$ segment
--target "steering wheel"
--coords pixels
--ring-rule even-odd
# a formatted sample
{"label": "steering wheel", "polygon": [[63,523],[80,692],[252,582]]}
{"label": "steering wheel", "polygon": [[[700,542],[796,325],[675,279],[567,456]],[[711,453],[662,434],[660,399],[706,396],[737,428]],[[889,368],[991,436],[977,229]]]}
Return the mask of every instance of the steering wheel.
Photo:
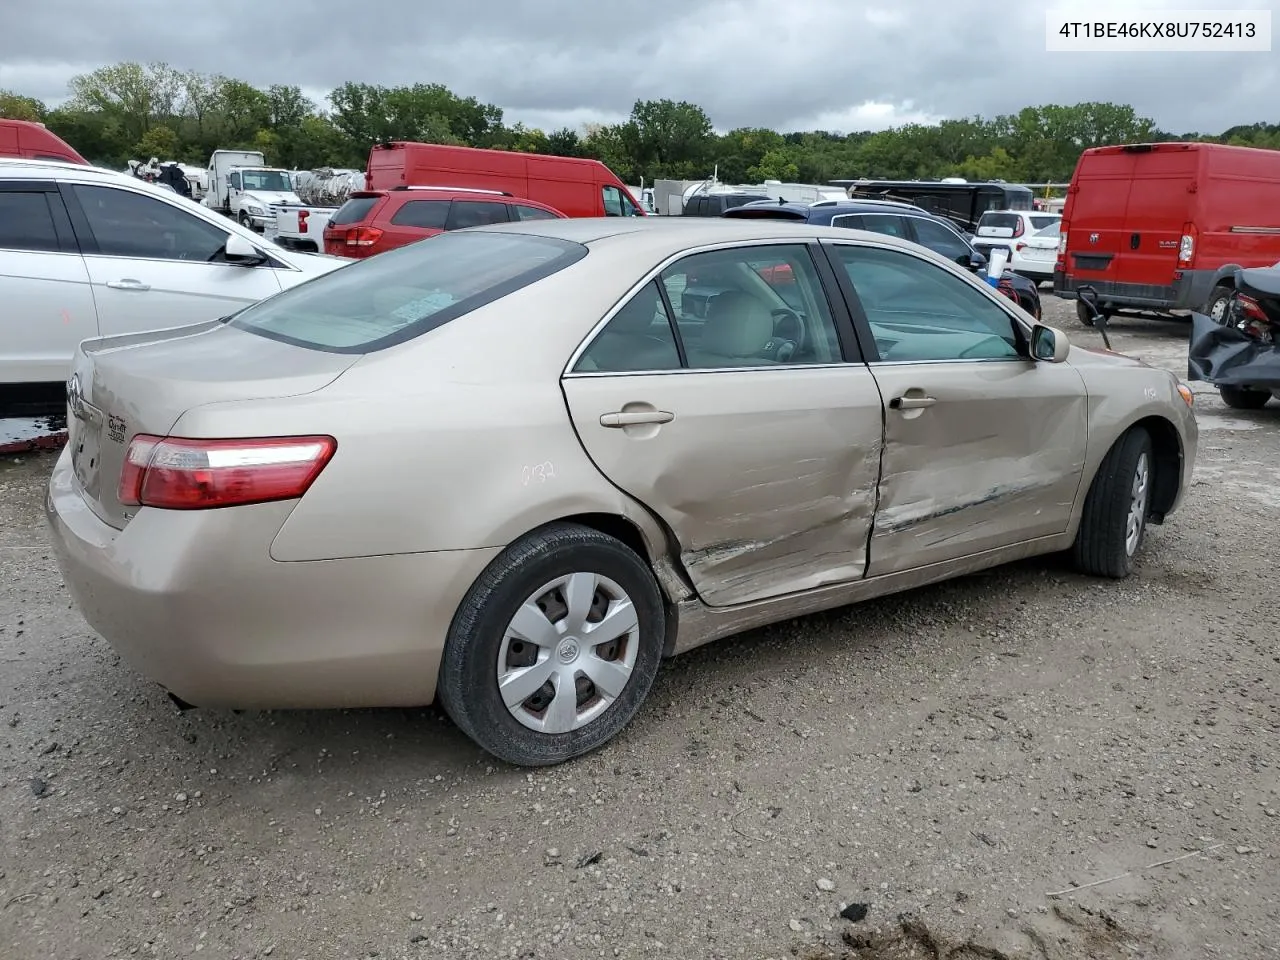
{"label": "steering wheel", "polygon": [[800,317],[795,311],[788,308],[777,308],[770,310],[774,320],[774,338],[791,341],[795,344],[795,350],[799,352],[805,345],[805,337],[806,333],[804,324]]}

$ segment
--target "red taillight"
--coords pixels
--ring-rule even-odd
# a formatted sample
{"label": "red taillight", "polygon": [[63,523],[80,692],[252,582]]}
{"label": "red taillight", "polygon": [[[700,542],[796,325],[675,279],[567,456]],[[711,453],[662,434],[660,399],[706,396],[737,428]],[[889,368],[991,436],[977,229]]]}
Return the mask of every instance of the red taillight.
{"label": "red taillight", "polygon": [[308,233],[308,220],[310,213],[306,210],[301,210],[298,214],[298,228],[300,233]]}
{"label": "red taillight", "polygon": [[1195,257],[1195,244],[1198,234],[1196,226],[1190,222],[1186,222],[1183,226],[1179,244],[1178,267],[1189,267],[1193,264]]}
{"label": "red taillight", "polygon": [[121,505],[173,509],[204,509],[300,498],[331,459],[336,447],[336,440],[328,436],[283,437],[208,440],[170,437],[164,438],[139,434],[131,440],[121,473],[118,496]]}
{"label": "red taillight", "polygon": [[1023,235],[1024,231],[1024,224],[1021,217],[1016,217],[1017,221],[1011,236],[1015,238]]}
{"label": "red taillight", "polygon": [[1269,323],[1270,319],[1260,306],[1256,300],[1243,294],[1237,294],[1236,299],[1243,314],[1253,319]]}
{"label": "red taillight", "polygon": [[1029,245],[1024,242],[1020,242],[1016,244],[1014,249],[1019,252],[1025,249]]}
{"label": "red taillight", "polygon": [[384,233],[381,229],[370,227],[355,227],[347,230],[345,240],[346,246],[370,246],[376,243]]}

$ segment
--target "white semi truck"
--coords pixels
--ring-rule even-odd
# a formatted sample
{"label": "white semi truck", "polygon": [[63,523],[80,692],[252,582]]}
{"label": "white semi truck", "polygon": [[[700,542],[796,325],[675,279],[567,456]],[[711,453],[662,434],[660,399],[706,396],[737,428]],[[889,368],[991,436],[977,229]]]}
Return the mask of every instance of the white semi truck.
{"label": "white semi truck", "polygon": [[211,156],[208,167],[208,188],[203,204],[238,221],[242,225],[262,234],[273,219],[270,208],[274,205],[299,202],[288,170],[267,166],[262,151],[216,150]]}

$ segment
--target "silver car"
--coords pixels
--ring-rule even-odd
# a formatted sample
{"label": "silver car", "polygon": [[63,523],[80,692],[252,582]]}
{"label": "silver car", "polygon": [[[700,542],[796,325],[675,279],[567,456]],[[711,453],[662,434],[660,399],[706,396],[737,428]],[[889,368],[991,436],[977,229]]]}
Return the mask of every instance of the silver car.
{"label": "silver car", "polygon": [[641,218],[539,221],[454,232],[373,257],[200,327],[87,341],[77,353],[69,386],[70,440],[49,482],[48,516],[65,580],[88,621],[137,668],[189,704],[246,708],[417,705],[438,699],[457,725],[490,753],[519,765],[558,763],[606,743],[638,712],[663,658],[749,628],[1053,551],[1071,551],[1081,570],[1111,578],[1130,573],[1148,521],[1162,522],[1187,490],[1198,439],[1190,391],[1169,373],[1105,351],[1076,347],[963,270],[922,247],[878,234],[764,221]]}

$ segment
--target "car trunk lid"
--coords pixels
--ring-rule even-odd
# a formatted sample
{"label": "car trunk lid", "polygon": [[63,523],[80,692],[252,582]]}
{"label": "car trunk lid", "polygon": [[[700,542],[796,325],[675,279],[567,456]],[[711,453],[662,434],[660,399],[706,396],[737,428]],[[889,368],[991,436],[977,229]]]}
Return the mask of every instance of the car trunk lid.
{"label": "car trunk lid", "polygon": [[221,401],[288,397],[313,392],[331,383],[358,360],[359,356],[306,349],[256,335],[214,321],[199,325],[85,341],[76,351],[68,384],[68,447],[82,496],[103,522],[122,530],[135,511],[119,502],[119,482],[128,445],[138,433],[166,437],[183,413],[192,408]]}

